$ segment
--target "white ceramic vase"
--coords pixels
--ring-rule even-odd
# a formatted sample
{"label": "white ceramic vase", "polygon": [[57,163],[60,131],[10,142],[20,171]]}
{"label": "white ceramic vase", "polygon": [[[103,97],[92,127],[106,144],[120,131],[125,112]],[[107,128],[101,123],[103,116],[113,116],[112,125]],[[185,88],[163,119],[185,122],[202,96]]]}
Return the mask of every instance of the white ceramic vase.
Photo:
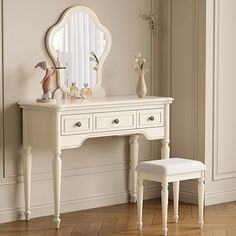
{"label": "white ceramic vase", "polygon": [[145,96],[147,93],[147,89],[144,77],[144,73],[141,73],[139,76],[139,78],[136,90],[136,94],[137,94],[139,98],[141,98],[145,97]]}

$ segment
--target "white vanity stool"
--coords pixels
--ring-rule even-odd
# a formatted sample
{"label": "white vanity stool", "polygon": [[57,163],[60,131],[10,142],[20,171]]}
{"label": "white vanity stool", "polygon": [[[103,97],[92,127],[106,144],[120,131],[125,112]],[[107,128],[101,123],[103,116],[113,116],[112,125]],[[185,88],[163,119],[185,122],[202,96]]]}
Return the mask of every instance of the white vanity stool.
{"label": "white vanity stool", "polygon": [[171,158],[169,159],[155,160],[151,161],[147,161],[139,163],[136,169],[138,173],[138,200],[137,204],[138,212],[138,225],[139,229],[142,229],[143,222],[142,221],[143,195],[143,180],[148,180],[153,181],[160,182],[162,186],[161,196],[162,204],[162,227],[163,235],[167,235],[167,225],[168,203],[168,183],[173,181],[173,188],[174,210],[174,219],[177,224],[179,218],[178,213],[179,189],[179,181],[184,180],[194,179],[198,179],[198,196],[199,218],[199,227],[202,228],[204,223],[203,219],[204,197],[204,173],[206,169],[205,165],[199,161],[185,159],[179,158]]}

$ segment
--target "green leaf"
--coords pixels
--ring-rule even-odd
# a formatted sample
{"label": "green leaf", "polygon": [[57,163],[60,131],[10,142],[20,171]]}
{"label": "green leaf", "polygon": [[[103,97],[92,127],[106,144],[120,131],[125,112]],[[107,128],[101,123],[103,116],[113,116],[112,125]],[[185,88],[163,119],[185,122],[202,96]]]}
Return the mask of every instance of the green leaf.
{"label": "green leaf", "polygon": [[141,71],[143,69],[144,63],[142,63],[140,67]]}

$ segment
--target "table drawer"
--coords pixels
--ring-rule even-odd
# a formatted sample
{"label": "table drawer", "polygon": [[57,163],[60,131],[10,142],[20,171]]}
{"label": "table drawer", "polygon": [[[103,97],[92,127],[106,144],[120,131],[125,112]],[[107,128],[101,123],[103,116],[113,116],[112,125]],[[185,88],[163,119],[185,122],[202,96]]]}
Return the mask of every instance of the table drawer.
{"label": "table drawer", "polygon": [[140,128],[146,128],[151,127],[164,126],[164,109],[151,109],[149,110],[139,110],[137,114],[138,114],[138,122],[137,127]]}
{"label": "table drawer", "polygon": [[92,131],[92,114],[86,114],[82,115],[68,115],[62,116],[62,135],[80,134],[93,132]]}
{"label": "table drawer", "polygon": [[132,129],[136,128],[136,111],[124,111],[120,112],[100,113],[94,114],[94,130],[95,132],[106,131],[121,130],[128,129]]}

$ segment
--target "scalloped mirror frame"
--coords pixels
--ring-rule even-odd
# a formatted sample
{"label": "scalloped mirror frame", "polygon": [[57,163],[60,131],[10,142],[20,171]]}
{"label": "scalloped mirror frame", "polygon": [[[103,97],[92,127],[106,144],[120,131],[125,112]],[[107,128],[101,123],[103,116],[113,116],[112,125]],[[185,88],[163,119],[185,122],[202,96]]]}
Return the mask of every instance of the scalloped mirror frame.
{"label": "scalloped mirror frame", "polygon": [[[107,94],[102,86],[102,72],[104,63],[110,51],[112,43],[112,38],[110,33],[108,29],[103,25],[102,25],[94,11],[93,12],[90,8],[83,6],[75,6],[67,9],[63,12],[58,22],[49,29],[46,36],[46,44],[47,50],[55,65],[56,62],[57,54],[55,49],[53,45],[53,38],[57,32],[61,30],[67,20],[70,16],[71,15],[77,12],[82,12],[86,13],[92,17],[96,25],[105,35],[106,47],[103,54],[102,55],[99,62],[99,66],[97,72],[97,82],[95,87],[91,88],[92,90],[92,96],[104,96]],[[58,84],[64,89],[66,89],[66,86],[61,84],[60,77],[61,72],[60,70],[57,75],[59,78]]]}

